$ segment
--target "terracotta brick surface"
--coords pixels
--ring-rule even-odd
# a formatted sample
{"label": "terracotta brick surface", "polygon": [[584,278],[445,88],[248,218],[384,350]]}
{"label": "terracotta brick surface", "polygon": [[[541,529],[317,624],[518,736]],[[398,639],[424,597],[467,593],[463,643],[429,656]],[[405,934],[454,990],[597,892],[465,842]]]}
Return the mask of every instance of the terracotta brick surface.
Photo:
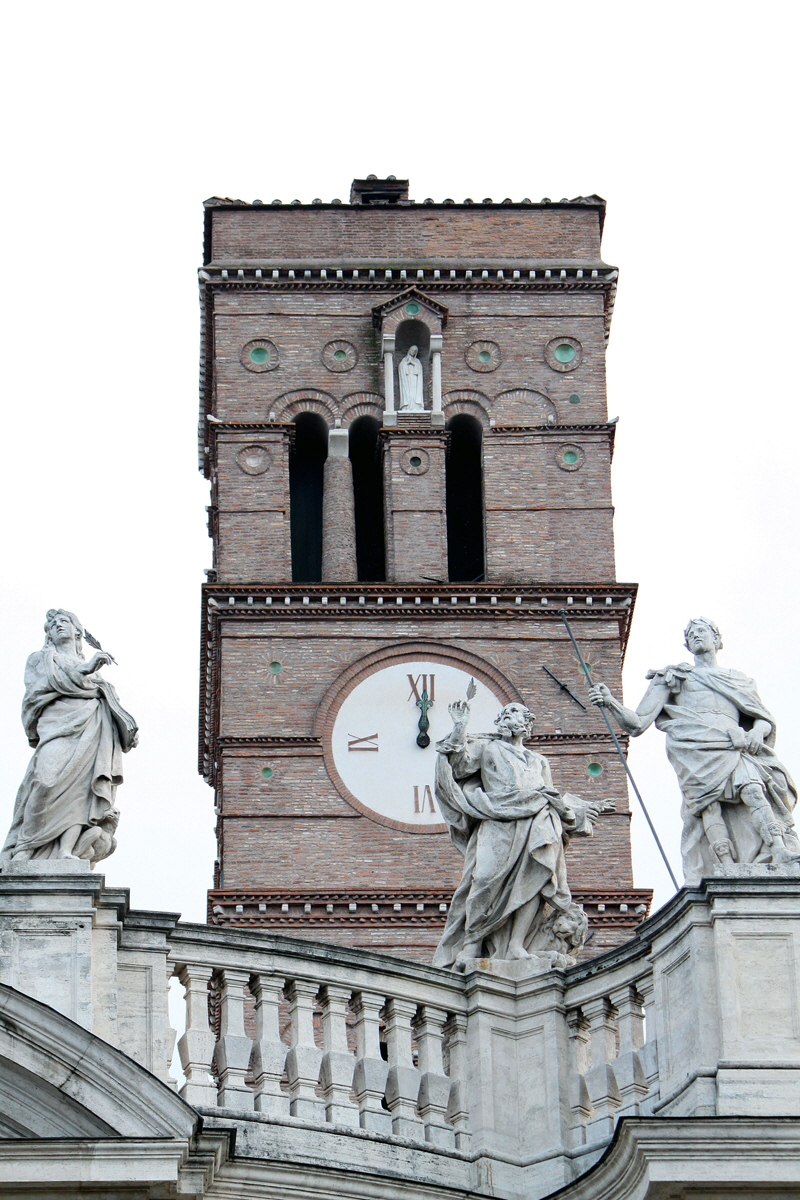
{"label": "terracotta brick surface", "polygon": [[315,206],[213,209],[210,260],[222,264],[273,260],[291,255],[299,261],[324,259],[334,266],[356,257],[389,263],[396,256],[419,258],[424,261],[459,259],[475,255],[510,258],[516,253],[538,259],[600,260],[600,227],[598,209],[591,207],[574,208],[526,206],[426,206],[377,208]]}
{"label": "terracotta brick surface", "polygon": [[[211,206],[207,210],[207,276],[204,288],[204,414],[200,437],[212,490],[209,525],[214,541],[214,582],[206,591],[201,761],[217,796],[219,859],[210,905],[212,920],[259,925],[349,945],[373,946],[427,960],[438,939],[462,862],[446,833],[411,834],[371,820],[339,793],[325,762],[334,702],[367,662],[417,647],[421,657],[462,654],[466,669],[489,672],[498,692],[522,698],[537,712],[534,745],[549,756],[558,788],[617,801],[616,811],[599,819],[593,840],[575,840],[569,850],[570,882],[585,900],[594,932],[587,953],[619,943],[637,923],[645,894],[632,889],[626,780],[598,711],[579,708],[542,669],[546,666],[585,701],[585,684],[558,614],[535,597],[535,589],[561,584],[577,593],[552,603],[576,603],[573,627],[598,678],[619,687],[626,600],[614,591],[613,511],[610,482],[613,428],[606,424],[605,351],[611,279],[600,260],[601,204],[582,205]],[[384,384],[380,308],[413,286],[432,302],[431,331],[442,331],[442,384],[445,418],[465,412],[479,420],[482,433],[486,574],[478,599],[461,588],[453,607],[447,577],[445,489],[449,435],[425,418],[382,431],[378,445],[383,471],[388,583],[357,585],[353,578],[352,513],[340,495],[350,471],[326,469],[325,560],[337,579],[324,605],[319,586],[291,588],[289,467],[294,418],[304,410],[319,413],[330,428],[348,426],[358,415],[382,416]],[[244,346],[257,338],[275,347],[269,370],[250,370]],[[575,369],[562,369],[547,346],[564,338],[579,348]],[[331,341],[347,349],[347,370],[324,349]],[[489,370],[479,360],[474,342],[495,347]],[[424,459],[424,470],[408,471],[409,453]],[[392,334],[403,314],[397,309],[385,318]],[[436,608],[429,581],[442,581]],[[415,608],[413,586],[429,589]],[[343,614],[336,587],[348,589]],[[406,586],[401,610],[393,587]],[[359,585],[369,595],[359,608]]]}

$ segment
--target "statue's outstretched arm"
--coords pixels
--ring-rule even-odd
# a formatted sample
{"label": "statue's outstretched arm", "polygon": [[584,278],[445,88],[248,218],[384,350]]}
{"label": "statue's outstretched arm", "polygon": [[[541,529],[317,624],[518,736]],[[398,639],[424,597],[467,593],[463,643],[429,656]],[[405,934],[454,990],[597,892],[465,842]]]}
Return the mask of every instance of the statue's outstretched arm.
{"label": "statue's outstretched arm", "polygon": [[642,734],[655,720],[668,700],[669,690],[665,683],[655,678],[650,685],[643,699],[635,711],[627,708],[615,698],[608,687],[602,683],[596,684],[590,689],[589,696],[592,703],[598,706],[608,708],[623,731],[634,737]]}
{"label": "statue's outstretched arm", "polygon": [[454,745],[460,745],[464,743],[470,712],[468,701],[458,700],[448,705],[448,711],[453,722],[453,729],[446,741]]}

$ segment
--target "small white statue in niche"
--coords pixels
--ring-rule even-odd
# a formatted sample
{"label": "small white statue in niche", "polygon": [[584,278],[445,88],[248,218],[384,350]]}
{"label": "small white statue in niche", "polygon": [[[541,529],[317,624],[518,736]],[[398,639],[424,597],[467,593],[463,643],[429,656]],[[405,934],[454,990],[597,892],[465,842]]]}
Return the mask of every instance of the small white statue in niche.
{"label": "small white statue in niche", "polygon": [[423,391],[423,367],[418,355],[418,349],[417,345],[412,345],[398,366],[399,385],[401,402],[399,411],[408,412],[424,412]]}

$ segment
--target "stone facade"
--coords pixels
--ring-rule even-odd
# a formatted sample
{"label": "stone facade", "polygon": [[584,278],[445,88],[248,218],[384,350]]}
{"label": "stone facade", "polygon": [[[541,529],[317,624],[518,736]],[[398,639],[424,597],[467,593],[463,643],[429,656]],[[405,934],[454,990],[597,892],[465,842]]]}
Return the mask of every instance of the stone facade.
{"label": "stone facade", "polygon": [[[278,928],[430,958],[462,865],[445,831],[424,836],[383,826],[352,806],[327,770],[330,728],[321,716],[344,675],[370,656],[426,645],[429,659],[453,650],[496,673],[499,698],[525,700],[537,714],[534,744],[550,756],[558,788],[617,799],[617,812],[602,817],[593,844],[570,849],[570,878],[593,923],[592,953],[625,938],[647,908],[648,894],[632,890],[626,783],[599,714],[573,701],[544,670],[545,666],[579,698],[586,689],[556,609],[569,607],[589,662],[617,685],[636,587],[615,583],[610,472],[614,426],[607,423],[604,355],[617,273],[599,257],[604,203],[595,196],[557,204],[412,204],[402,180],[385,183],[396,200],[374,202],[386,181],[355,182],[351,205],[254,205],[214,200],[206,203],[205,265],[200,274],[204,324],[201,451],[213,493],[208,523],[214,540],[214,567],[204,591],[206,674],[202,697],[201,768],[216,792],[219,853],[209,919]],[[472,418],[481,444],[482,579],[459,580],[449,567],[447,483],[453,417]],[[314,583],[292,583],[292,457],[302,414],[318,414],[328,432],[328,454],[322,479],[322,570]],[[347,437],[355,422],[366,416],[381,424],[374,451],[381,465],[385,579],[358,579]],[[397,363],[404,352],[404,322],[420,345],[426,412],[398,414]]]}
{"label": "stone facade", "polygon": [[[712,1200],[759,1195],[788,1200],[800,1186],[799,868],[751,868],[750,878],[720,875],[681,891],[620,947],[585,963],[515,982],[489,966],[464,975],[391,956],[258,930],[184,924],[171,914],[131,911],[125,890],[109,890],[83,863],[50,861],[6,866],[0,874],[0,1194],[14,1196],[194,1197],[245,1200],[279,1191],[290,1200],[336,1194],[357,1200],[393,1196],[533,1200],[556,1195],[567,1200]],[[167,981],[173,975],[177,1042],[167,1020]]]}

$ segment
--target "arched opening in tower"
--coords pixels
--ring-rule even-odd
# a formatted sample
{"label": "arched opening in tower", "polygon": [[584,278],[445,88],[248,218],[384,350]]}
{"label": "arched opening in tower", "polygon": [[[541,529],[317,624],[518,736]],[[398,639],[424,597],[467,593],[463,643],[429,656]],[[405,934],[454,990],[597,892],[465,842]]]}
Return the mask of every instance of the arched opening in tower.
{"label": "arched opening in tower", "polygon": [[450,435],[446,468],[446,500],[448,567],[449,580],[455,582],[476,582],[483,579],[485,570],[482,458],[482,430],[479,420],[467,414],[458,414],[446,424]]}
{"label": "arched opening in tower", "polygon": [[296,435],[289,463],[292,578],[294,582],[320,582],[322,575],[322,535],[323,469],[328,450],[328,428],[322,416],[312,412],[304,412],[295,417]]}
{"label": "arched opening in tower", "polygon": [[352,467],[353,481],[357,572],[358,581],[380,582],[385,580],[385,554],[382,468],[378,448],[379,420],[369,416],[361,416],[349,426],[349,454]]}

